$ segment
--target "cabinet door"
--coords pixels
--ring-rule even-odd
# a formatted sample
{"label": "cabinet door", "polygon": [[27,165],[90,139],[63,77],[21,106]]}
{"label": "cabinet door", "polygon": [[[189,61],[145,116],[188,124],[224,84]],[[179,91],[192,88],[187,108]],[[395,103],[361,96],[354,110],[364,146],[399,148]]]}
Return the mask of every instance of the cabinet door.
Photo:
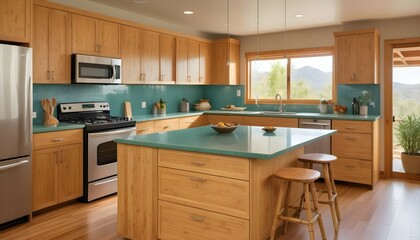
{"label": "cabinet door", "polygon": [[148,134],[153,133],[153,121],[149,121],[145,122],[140,122],[136,124],[136,129],[137,135]]}
{"label": "cabinet door", "polygon": [[213,49],[214,50],[213,67],[214,71],[213,72],[213,79],[212,83],[217,85],[218,84],[226,84],[228,83],[229,73],[229,68],[226,63],[226,62],[229,57],[228,51],[229,47],[227,42],[225,43],[218,43],[214,44]]}
{"label": "cabinet door", "polygon": [[33,63],[33,75],[34,83],[49,83],[50,81],[49,56],[49,41],[50,43],[49,34],[49,20],[50,10],[44,7],[34,6],[33,13],[34,13],[33,28],[34,32],[33,37],[33,59],[37,59]]}
{"label": "cabinet door", "polygon": [[123,63],[122,72],[122,80],[124,84],[139,83],[141,79],[140,78],[141,70],[140,72],[141,62],[141,43],[142,33],[139,29],[126,26],[122,26],[122,39],[121,54],[121,58]]}
{"label": "cabinet door", "polygon": [[62,202],[77,198],[83,195],[83,174],[82,153],[83,149],[82,144],[76,144],[72,145],[61,147],[59,163],[59,178],[58,182],[59,196],[59,201]]}
{"label": "cabinet door", "polygon": [[188,47],[188,40],[180,38],[176,38],[176,75],[177,73],[176,82],[178,84],[183,84],[187,83],[188,73],[188,53],[187,55]]}
{"label": "cabinet door", "polygon": [[144,80],[147,82],[159,81],[159,61],[160,63],[159,56],[160,53],[159,48],[159,33],[148,31],[143,31],[143,43],[142,68],[142,72],[144,75]]}
{"label": "cabinet door", "polygon": [[102,56],[120,58],[120,25],[118,24],[106,21],[99,21],[100,25],[100,32],[99,30],[100,36],[100,41],[98,42],[99,46],[99,51]]}
{"label": "cabinet door", "polygon": [[357,84],[365,84],[374,83],[374,63],[375,59],[374,48],[374,38],[373,34],[363,34],[356,37],[355,40],[355,71],[356,73],[355,78]]}
{"label": "cabinet door", "polygon": [[199,82],[203,84],[210,84],[211,82],[212,62],[212,45],[210,44],[204,43],[200,43],[200,59],[199,63],[200,67],[200,77]]}
{"label": "cabinet door", "polygon": [[0,40],[15,42],[30,42],[31,20],[31,10],[32,4],[31,0],[0,0],[0,14],[1,18],[0,23]]}
{"label": "cabinet door", "polygon": [[354,38],[351,36],[343,36],[345,37],[340,37],[336,39],[336,77],[339,84],[353,83],[354,79],[353,71],[354,67],[354,60],[353,55],[355,50]]}
{"label": "cabinet door", "polygon": [[160,37],[160,78],[159,80],[163,82],[171,81],[175,81],[175,47],[175,37],[169,35],[161,34]]}
{"label": "cabinet door", "polygon": [[46,148],[48,149],[37,150],[33,152],[33,209],[34,211],[57,204],[58,202],[58,153],[57,148]]}
{"label": "cabinet door", "polygon": [[98,19],[83,16],[75,14],[72,14],[72,47],[73,53],[82,53],[95,55],[99,55],[99,41],[98,37],[99,33],[98,24],[99,26]]}
{"label": "cabinet door", "polygon": [[200,55],[199,46],[199,42],[191,40],[188,40],[187,59],[188,66],[187,67],[188,71],[188,75],[187,79],[189,83],[191,83],[195,84],[199,83],[199,73],[200,67],[199,62],[200,58],[199,53]]}

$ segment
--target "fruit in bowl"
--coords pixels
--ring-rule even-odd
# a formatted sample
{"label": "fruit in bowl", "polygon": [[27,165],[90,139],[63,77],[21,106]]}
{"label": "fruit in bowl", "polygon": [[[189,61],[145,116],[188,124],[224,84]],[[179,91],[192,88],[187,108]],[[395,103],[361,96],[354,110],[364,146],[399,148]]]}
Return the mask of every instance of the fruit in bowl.
{"label": "fruit in bowl", "polygon": [[347,112],[347,107],[344,105],[335,105],[333,108],[334,113],[340,113],[338,114],[345,113]]}
{"label": "fruit in bowl", "polygon": [[238,124],[232,123],[219,122],[215,124],[211,124],[211,127],[216,131],[220,133],[229,133],[234,131],[238,126]]}

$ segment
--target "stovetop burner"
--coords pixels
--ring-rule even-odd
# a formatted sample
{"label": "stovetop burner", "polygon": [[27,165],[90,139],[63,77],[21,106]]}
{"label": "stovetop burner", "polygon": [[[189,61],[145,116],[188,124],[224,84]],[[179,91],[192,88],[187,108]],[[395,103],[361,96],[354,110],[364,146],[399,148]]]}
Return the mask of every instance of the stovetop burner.
{"label": "stovetop burner", "polygon": [[63,103],[58,105],[58,117],[59,121],[70,123],[79,124],[85,124],[85,129],[89,132],[120,128],[125,127],[132,127],[136,125],[135,121],[122,117],[110,116],[110,110],[108,102],[85,102],[83,103]]}

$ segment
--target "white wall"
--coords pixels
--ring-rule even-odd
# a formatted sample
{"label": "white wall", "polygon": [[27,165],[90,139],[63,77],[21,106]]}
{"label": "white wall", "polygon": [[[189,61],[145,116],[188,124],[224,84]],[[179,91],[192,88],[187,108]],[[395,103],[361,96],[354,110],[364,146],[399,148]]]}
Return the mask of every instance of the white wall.
{"label": "white wall", "polygon": [[[333,46],[334,42],[333,32],[351,30],[374,28],[378,29],[380,36],[380,67],[381,99],[381,114],[384,110],[384,40],[397,39],[415,37],[420,37],[420,16],[411,17],[387,20],[383,20],[360,22],[337,26],[326,27],[286,32],[286,48],[284,42],[284,33],[278,33],[259,35],[259,51],[290,49]],[[240,38],[241,44],[241,61],[240,65],[241,69],[241,84],[245,84],[245,52],[255,52],[257,48],[256,43],[256,36],[246,36]],[[381,138],[381,170],[384,170],[384,138]],[[384,135],[384,126],[382,117],[381,122],[381,134]]]}

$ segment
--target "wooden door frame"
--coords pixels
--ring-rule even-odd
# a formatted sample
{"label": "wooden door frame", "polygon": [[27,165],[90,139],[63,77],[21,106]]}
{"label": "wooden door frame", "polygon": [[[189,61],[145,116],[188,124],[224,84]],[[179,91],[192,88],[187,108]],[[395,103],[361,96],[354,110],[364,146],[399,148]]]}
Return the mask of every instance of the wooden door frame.
{"label": "wooden door frame", "polygon": [[384,109],[384,164],[384,172],[385,178],[399,178],[411,180],[415,180],[420,181],[420,176],[411,174],[403,173],[392,172],[393,150],[392,131],[393,123],[392,119],[393,117],[392,105],[393,103],[392,99],[393,87],[393,49],[399,47],[409,47],[415,45],[420,46],[420,37],[416,37],[412,38],[392,39],[384,41]]}

